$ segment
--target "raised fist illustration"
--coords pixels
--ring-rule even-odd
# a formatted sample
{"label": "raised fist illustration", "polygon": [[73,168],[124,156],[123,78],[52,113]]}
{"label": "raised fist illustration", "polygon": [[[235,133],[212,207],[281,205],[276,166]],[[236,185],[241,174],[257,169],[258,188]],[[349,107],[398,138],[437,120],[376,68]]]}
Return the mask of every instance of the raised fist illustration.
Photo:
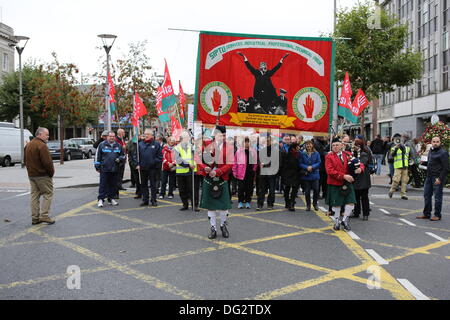
{"label": "raised fist illustration", "polygon": [[218,90],[216,88],[213,92],[213,98],[212,96],[211,100],[213,107],[214,112],[218,112],[221,105],[221,96]]}
{"label": "raised fist illustration", "polygon": [[314,109],[314,100],[308,95],[306,99],[306,104],[303,105],[305,110],[306,116],[307,119],[312,118]]}

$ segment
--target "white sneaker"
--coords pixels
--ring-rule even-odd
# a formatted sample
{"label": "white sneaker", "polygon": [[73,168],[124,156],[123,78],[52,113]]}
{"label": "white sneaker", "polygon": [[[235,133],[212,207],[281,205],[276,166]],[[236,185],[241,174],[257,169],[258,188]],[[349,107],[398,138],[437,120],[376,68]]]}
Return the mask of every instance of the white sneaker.
{"label": "white sneaker", "polygon": [[98,200],[98,205],[99,209],[101,207],[103,207],[103,200]]}
{"label": "white sneaker", "polygon": [[113,199],[112,199],[110,203],[112,206],[117,206],[119,203]]}
{"label": "white sneaker", "polygon": [[157,198],[161,199],[164,199],[164,196],[161,195]]}

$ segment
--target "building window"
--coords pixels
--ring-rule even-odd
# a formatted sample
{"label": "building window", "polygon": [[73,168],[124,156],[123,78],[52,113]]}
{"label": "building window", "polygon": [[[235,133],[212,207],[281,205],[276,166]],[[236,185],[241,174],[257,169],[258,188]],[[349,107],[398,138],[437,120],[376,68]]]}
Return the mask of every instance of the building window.
{"label": "building window", "polygon": [[392,122],[384,122],[379,124],[379,129],[380,135],[384,137],[385,136],[392,136]]}
{"label": "building window", "polygon": [[449,89],[449,81],[448,70],[448,66],[444,66],[443,69],[443,75],[442,90],[446,90]]}
{"label": "building window", "polygon": [[8,72],[9,61],[9,57],[7,53],[3,53],[2,68],[3,71]]}

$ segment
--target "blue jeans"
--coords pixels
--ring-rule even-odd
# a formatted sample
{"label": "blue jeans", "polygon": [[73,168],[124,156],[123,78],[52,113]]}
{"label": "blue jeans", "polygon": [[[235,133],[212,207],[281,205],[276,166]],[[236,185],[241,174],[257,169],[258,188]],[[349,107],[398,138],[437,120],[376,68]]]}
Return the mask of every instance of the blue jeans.
{"label": "blue jeans", "polygon": [[440,185],[434,184],[436,178],[427,176],[424,187],[424,200],[425,204],[423,212],[424,216],[431,217],[432,207],[432,197],[434,193],[435,199],[435,211],[434,216],[441,218],[441,214],[443,195],[443,187],[444,183],[442,181]]}
{"label": "blue jeans", "polygon": [[103,172],[103,170],[100,174],[100,178],[99,191],[98,200],[103,200],[108,199],[106,200],[111,201],[118,192],[118,186],[117,181],[118,173],[116,172]]}
{"label": "blue jeans", "polygon": [[377,163],[377,168],[376,175],[380,175],[381,173],[382,165],[382,161],[384,157],[384,154],[374,154],[374,158],[376,159]]}

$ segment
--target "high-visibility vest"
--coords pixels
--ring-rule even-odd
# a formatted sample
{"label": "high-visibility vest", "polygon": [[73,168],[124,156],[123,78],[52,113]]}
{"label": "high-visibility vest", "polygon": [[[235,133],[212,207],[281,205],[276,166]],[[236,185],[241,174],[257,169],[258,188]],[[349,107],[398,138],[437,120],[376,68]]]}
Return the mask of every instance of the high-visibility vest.
{"label": "high-visibility vest", "polygon": [[[402,151],[399,149],[398,149],[396,154],[393,154],[394,161],[393,166],[394,164],[394,169],[403,168],[408,168],[409,164],[409,156],[410,148],[406,146],[405,147],[405,152],[403,160],[403,163],[402,160]],[[391,148],[391,152],[394,152],[395,148],[393,148],[395,147]]]}
{"label": "high-visibility vest", "polygon": [[[182,145],[177,145],[179,146],[175,147],[181,158],[185,163],[188,163],[194,165],[194,172],[198,171],[197,170],[197,166],[195,166],[195,163],[192,157],[192,153],[191,148],[189,145],[186,151],[180,146]],[[189,167],[184,167],[180,165],[177,163],[176,169],[176,173],[179,174],[188,173],[190,169]]]}

